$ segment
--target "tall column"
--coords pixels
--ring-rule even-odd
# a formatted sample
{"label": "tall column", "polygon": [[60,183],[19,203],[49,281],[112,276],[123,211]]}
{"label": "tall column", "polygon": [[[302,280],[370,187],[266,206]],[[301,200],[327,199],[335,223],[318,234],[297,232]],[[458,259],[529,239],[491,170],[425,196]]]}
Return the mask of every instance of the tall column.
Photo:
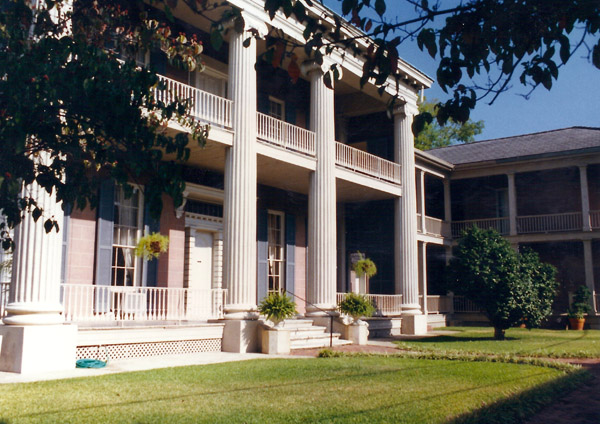
{"label": "tall column", "polygon": [[334,91],[325,86],[323,68],[313,62],[303,64],[303,72],[309,76],[311,89],[310,122],[311,130],[315,132],[316,164],[316,170],[310,176],[308,229],[308,271],[307,300],[314,305],[307,304],[307,315],[312,316],[325,315],[321,310],[335,310],[336,272],[336,195],[335,164]]}
{"label": "tall column", "polygon": [[451,197],[450,178],[444,178],[443,181],[444,204],[444,220],[450,223],[452,219],[451,208]]}
{"label": "tall column", "polygon": [[256,203],[257,191],[256,138],[256,119],[257,90],[255,65],[256,59],[256,43],[253,39],[248,48],[243,46],[243,41],[251,35],[247,33],[241,34],[232,29],[229,47],[229,97],[233,102],[232,116],[233,144],[226,152],[224,214],[224,282],[228,291],[225,312],[226,318],[237,319],[256,318],[257,291],[256,272]]}
{"label": "tall column", "polygon": [[37,325],[58,324],[65,321],[60,314],[62,310],[62,306],[60,302],[60,286],[62,251],[62,234],[55,231],[46,234],[44,227],[44,221],[48,218],[52,218],[62,225],[63,221],[63,212],[61,206],[57,203],[54,195],[50,195],[41,187],[36,182],[22,189],[22,196],[35,198],[38,204],[44,211],[44,215],[35,222],[28,213],[15,230],[15,243],[16,247],[13,256],[13,265],[8,304],[6,308],[7,314],[3,321],[6,325]]}
{"label": "tall column", "polygon": [[[63,212],[60,204],[56,202],[55,194],[50,194],[35,182],[23,188],[21,196],[34,198],[45,213],[35,222],[28,212],[14,231],[15,248],[8,304],[6,308],[7,316],[3,319],[4,325],[0,325],[0,371],[24,373],[73,369],[75,365],[75,352],[77,327],[73,325],[64,325],[60,295],[62,252],[62,232],[53,231],[47,234],[44,228],[44,221],[49,218],[55,220],[62,226],[63,220]],[[41,154],[40,161],[50,160],[49,155]]]}
{"label": "tall column", "polygon": [[213,264],[212,289],[222,289],[223,285],[223,234],[221,230],[213,234]]}
{"label": "tall column", "polygon": [[589,200],[589,195],[587,173],[587,166],[582,164],[579,168],[580,179],[581,199],[581,205],[583,224],[583,231],[591,231],[590,213]]}
{"label": "tall column", "polygon": [[395,233],[396,292],[402,294],[402,309],[404,314],[419,314],[418,287],[418,265],[417,242],[416,187],[414,153],[414,141],[411,127],[413,116],[418,112],[414,105],[405,104],[395,111],[394,120],[395,161],[401,165],[402,197],[396,199],[395,207],[396,235]]}
{"label": "tall column", "polygon": [[517,235],[517,203],[516,196],[515,177],[515,173],[507,173],[508,183],[508,192],[509,214],[509,235]]}
{"label": "tall column", "polygon": [[[583,240],[584,259],[584,263],[585,279],[586,286],[593,294],[595,291],[594,274],[593,265],[592,240]],[[592,313],[597,314],[595,298],[592,295]]]}
{"label": "tall column", "polygon": [[427,232],[426,225],[426,218],[425,195],[425,172],[419,169],[417,170],[418,178],[417,184],[418,190],[418,197],[419,213],[421,214],[420,219],[420,227],[422,232],[425,233]]}
{"label": "tall column", "polygon": [[337,261],[338,265],[337,274],[338,281],[337,282],[337,291],[343,293],[348,291],[347,263],[346,252],[346,228],[344,203],[342,203],[337,206]]}
{"label": "tall column", "polygon": [[427,296],[427,253],[427,242],[419,242],[419,247],[420,271],[419,275],[421,284],[421,292],[423,297],[422,306],[422,310],[424,315],[428,315]]}

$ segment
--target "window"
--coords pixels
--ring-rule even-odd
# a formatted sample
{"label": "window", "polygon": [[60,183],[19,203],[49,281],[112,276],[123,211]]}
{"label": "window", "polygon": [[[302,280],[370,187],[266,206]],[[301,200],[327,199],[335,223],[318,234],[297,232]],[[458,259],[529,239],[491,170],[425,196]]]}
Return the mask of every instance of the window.
{"label": "window", "polygon": [[269,211],[267,224],[268,236],[268,292],[282,292],[284,288],[283,283],[285,262],[284,249],[284,214],[281,212]]}
{"label": "window", "polygon": [[269,116],[281,120],[285,120],[285,102],[281,100],[275,98],[269,95]]}
{"label": "window", "polygon": [[116,286],[135,286],[140,285],[141,278],[141,260],[135,256],[134,250],[142,232],[143,197],[138,188],[134,188],[133,196],[126,198],[124,192],[120,186],[115,187],[114,208],[114,221],[112,253],[111,280],[111,285]]}

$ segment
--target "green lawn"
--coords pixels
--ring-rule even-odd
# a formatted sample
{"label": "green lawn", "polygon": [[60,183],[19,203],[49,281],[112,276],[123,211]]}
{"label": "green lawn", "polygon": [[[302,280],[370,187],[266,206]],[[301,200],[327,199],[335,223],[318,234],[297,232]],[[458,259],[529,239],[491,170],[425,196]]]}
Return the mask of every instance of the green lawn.
{"label": "green lawn", "polygon": [[195,423],[199,422],[214,423],[334,423],[413,423],[488,422],[509,423],[518,420],[514,417],[539,407],[540,402],[549,402],[559,389],[586,377],[580,373],[568,373],[553,368],[519,364],[413,359],[395,357],[357,356],[333,358],[256,360],[203,366],[173,368],[142,372],[117,374],[99,377],[0,386],[0,423]]}
{"label": "green lawn", "polygon": [[450,327],[443,330],[453,330],[456,334],[407,341],[397,342],[399,348],[427,352],[439,352],[452,353],[456,352],[490,354],[510,354],[522,356],[549,357],[591,358],[600,357],[600,330],[573,331],[512,328],[506,331],[506,340],[500,341],[493,340],[493,329],[488,327]]}

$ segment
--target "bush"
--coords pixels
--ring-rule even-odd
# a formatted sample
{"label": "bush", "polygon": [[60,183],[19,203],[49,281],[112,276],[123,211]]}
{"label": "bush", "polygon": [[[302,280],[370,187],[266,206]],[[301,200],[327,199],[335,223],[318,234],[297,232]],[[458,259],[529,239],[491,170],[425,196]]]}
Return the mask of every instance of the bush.
{"label": "bush", "polygon": [[583,319],[585,315],[589,312],[591,308],[590,304],[591,294],[590,290],[586,286],[580,285],[576,291],[573,297],[572,302],[567,312],[569,318]]}
{"label": "bush", "polygon": [[375,308],[366,296],[354,293],[347,293],[344,299],[339,303],[338,308],[341,313],[351,316],[355,321],[362,317],[368,317],[372,316],[375,311]]}
{"label": "bush", "polygon": [[258,307],[258,311],[268,319],[277,324],[281,321],[292,317],[297,313],[296,308],[296,304],[285,293],[273,292],[262,300]]}

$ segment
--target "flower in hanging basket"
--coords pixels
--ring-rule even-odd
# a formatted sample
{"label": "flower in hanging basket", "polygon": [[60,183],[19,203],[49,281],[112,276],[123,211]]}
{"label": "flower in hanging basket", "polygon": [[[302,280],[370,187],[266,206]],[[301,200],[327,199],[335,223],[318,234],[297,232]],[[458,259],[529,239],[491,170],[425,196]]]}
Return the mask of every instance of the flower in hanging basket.
{"label": "flower in hanging basket", "polygon": [[141,257],[146,260],[151,260],[159,257],[163,253],[167,251],[169,243],[169,239],[168,236],[164,236],[159,233],[152,233],[143,237],[138,241],[135,251],[136,256]]}
{"label": "flower in hanging basket", "polygon": [[354,264],[353,269],[356,274],[356,276],[360,278],[360,277],[365,276],[369,278],[373,276],[377,273],[377,268],[374,262],[370,258],[366,258],[358,261]]}

